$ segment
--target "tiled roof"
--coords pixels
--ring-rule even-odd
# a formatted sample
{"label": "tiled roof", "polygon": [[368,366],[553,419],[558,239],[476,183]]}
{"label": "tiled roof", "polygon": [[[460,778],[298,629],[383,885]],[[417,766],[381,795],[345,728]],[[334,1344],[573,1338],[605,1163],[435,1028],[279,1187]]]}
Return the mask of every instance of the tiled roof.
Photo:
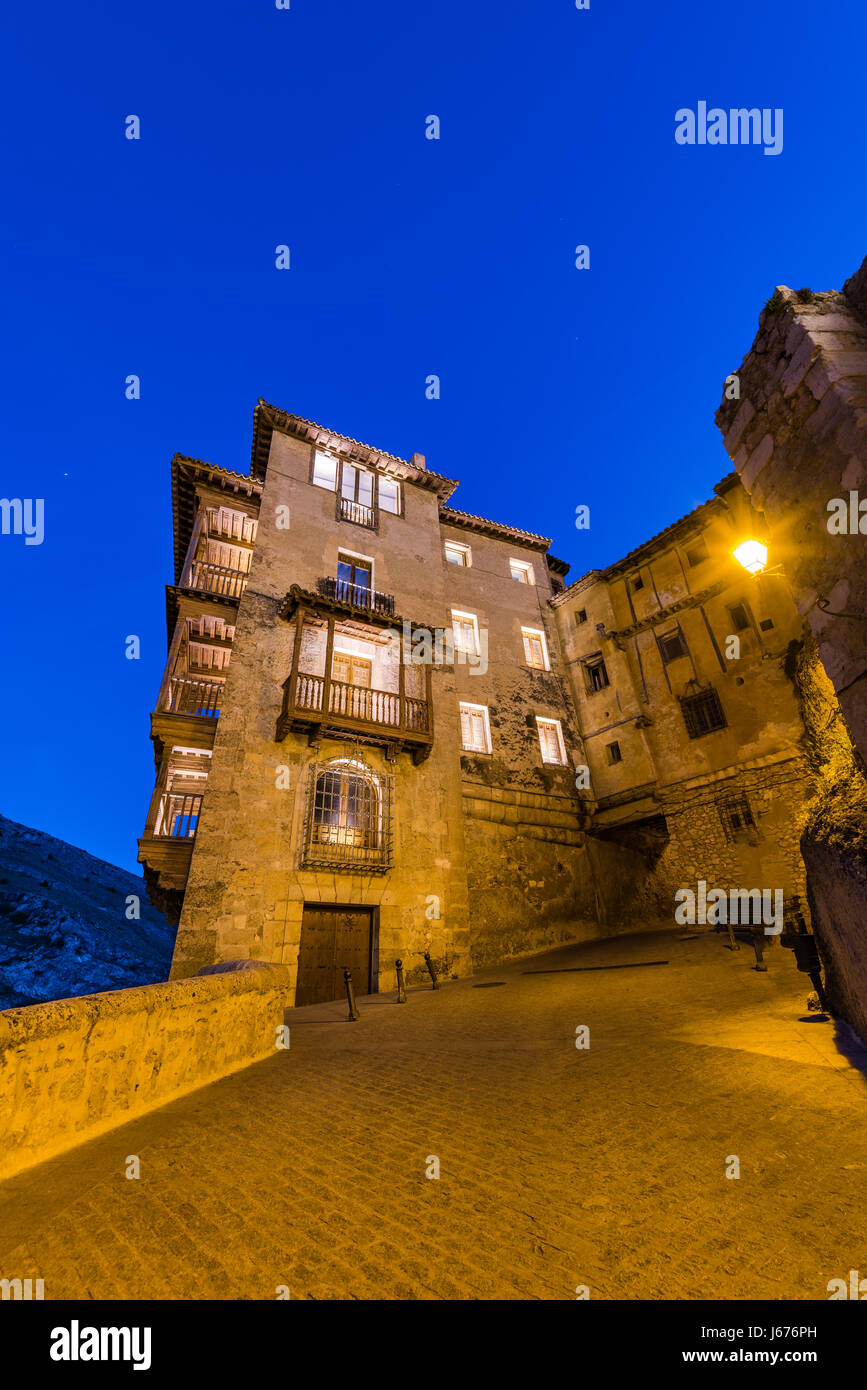
{"label": "tiled roof", "polygon": [[651,554],[696,529],[697,523],[703,522],[709,514],[722,510],[725,505],[720,499],[723,493],[739,483],[738,474],[732,473],[725,476],[715,487],[718,496],[702,503],[670,524],[619,559],[602,569],[594,569],[579,577],[552,601],[558,606],[581,588],[587,588],[586,581],[591,579],[604,581],[614,577],[642,562]]}
{"label": "tiled roof", "polygon": [[358,462],[373,467],[386,465],[389,472],[437,492],[442,502],[446,501],[458,486],[458,482],[404,459],[304,418],[284,411],[260,398],[254,410],[254,429],[251,462],[251,473],[264,480],[273,429],[278,428],[292,435],[326,447],[331,446],[340,449]]}
{"label": "tiled roof", "polygon": [[531,545],[535,548],[546,549],[550,546],[552,539],[504,524],[499,523],[448,507],[440,507],[440,516],[442,521],[472,530],[511,539],[515,539]]}

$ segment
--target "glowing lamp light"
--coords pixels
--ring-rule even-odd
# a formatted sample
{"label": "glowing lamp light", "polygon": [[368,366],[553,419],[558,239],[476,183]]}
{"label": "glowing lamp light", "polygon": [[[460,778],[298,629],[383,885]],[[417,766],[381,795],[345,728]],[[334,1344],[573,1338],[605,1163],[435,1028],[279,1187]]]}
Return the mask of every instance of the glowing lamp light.
{"label": "glowing lamp light", "polygon": [[740,565],[753,575],[759,573],[766,567],[768,551],[767,546],[755,539],[750,538],[741,542],[733,551],[733,555]]}

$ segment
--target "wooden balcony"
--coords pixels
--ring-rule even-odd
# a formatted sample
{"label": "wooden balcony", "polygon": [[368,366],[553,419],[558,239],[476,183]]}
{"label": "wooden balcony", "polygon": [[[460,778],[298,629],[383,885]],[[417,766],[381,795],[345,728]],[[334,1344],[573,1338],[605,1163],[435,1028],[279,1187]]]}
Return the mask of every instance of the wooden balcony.
{"label": "wooden balcony", "polygon": [[431,711],[429,701],[390,691],[355,686],[320,675],[296,671],[284,682],[284,701],[278,724],[278,738],[282,739],[291,731],[307,731],[311,744],[317,745],[323,736],[357,738],[361,741],[383,744],[391,757],[403,749],[411,752],[416,764],[428,756],[433,739]]}
{"label": "wooden balcony", "polygon": [[[397,690],[350,683],[332,676],[336,631],[381,646],[384,635],[403,636],[411,641],[414,625],[393,615],[391,604],[358,605],[339,593],[337,580],[325,585],[329,592],[315,594],[293,585],[280,610],[280,618],[294,620],[292,668],[283,686],[283,702],[275,733],[280,742],[291,732],[306,733],[310,746],[318,746],[324,737],[352,740],[383,747],[389,761],[406,750],[417,765],[428,757],[434,740],[434,728],[430,664],[423,667],[423,699],[418,667],[412,668],[412,681],[407,679],[403,643],[398,642],[400,656],[395,665]],[[300,658],[307,626],[317,627],[324,637],[315,656],[312,648],[303,663],[320,669],[302,670]]]}
{"label": "wooden balcony", "polygon": [[196,591],[234,600],[239,600],[247,585],[248,574],[240,570],[194,559],[190,564],[188,577],[182,587]]}
{"label": "wooden balcony", "polygon": [[367,588],[363,586],[329,576],[319,579],[319,591],[325,597],[379,614],[393,617],[395,609],[394,596]]}
{"label": "wooden balcony", "polygon": [[195,679],[188,676],[173,676],[170,680],[164,708],[165,712],[199,716],[216,719],[219,715],[224,691],[224,682],[205,679]]}
{"label": "wooden balcony", "polygon": [[207,508],[204,532],[210,538],[241,546],[251,547],[255,544],[257,525],[256,519],[245,514],[224,509]]}

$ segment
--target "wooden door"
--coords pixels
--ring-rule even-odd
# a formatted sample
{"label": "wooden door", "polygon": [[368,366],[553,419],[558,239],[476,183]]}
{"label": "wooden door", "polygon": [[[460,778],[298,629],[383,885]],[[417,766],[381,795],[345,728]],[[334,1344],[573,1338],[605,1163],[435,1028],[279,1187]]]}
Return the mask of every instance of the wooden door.
{"label": "wooden door", "polygon": [[372,912],[371,908],[322,906],[318,905],[304,905],[299,954],[296,1006],[329,1001],[345,997],[344,970],[350,967],[356,996],[363,996],[371,991],[372,934]]}

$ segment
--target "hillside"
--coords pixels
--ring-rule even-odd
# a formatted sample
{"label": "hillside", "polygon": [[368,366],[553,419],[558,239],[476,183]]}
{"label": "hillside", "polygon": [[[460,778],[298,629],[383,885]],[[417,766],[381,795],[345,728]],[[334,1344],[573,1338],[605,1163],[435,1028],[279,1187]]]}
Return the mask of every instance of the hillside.
{"label": "hillside", "polygon": [[[146,898],[143,880],[45,833],[25,827],[0,815],[0,1009],[167,979],[175,932]],[[141,920],[126,920],[127,897],[139,896]]]}

